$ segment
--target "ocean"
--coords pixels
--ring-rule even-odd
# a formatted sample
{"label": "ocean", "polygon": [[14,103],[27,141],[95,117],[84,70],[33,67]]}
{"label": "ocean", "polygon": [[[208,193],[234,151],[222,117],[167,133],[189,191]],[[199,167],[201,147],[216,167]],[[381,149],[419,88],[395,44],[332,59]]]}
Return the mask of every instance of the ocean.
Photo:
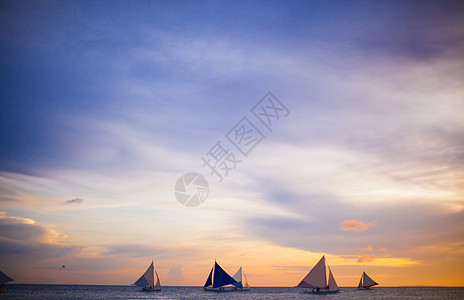
{"label": "ocean", "polygon": [[58,299],[62,300],[71,299],[322,299],[326,300],[331,299],[464,299],[464,287],[377,287],[367,291],[359,291],[355,288],[341,288],[341,292],[337,294],[327,295],[322,295],[302,294],[299,288],[285,287],[255,287],[246,292],[205,292],[202,287],[163,287],[162,292],[142,292],[139,287],[129,286],[67,285],[48,285],[8,284],[6,294],[0,294],[0,299]]}

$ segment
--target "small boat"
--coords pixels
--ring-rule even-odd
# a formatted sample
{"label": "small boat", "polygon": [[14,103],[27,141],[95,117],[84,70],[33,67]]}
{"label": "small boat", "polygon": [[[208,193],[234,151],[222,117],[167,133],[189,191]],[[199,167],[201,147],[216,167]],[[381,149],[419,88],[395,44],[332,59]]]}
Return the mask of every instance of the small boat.
{"label": "small boat", "polygon": [[242,267],[239,268],[239,269],[233,277],[237,282],[238,283],[236,283],[231,284],[235,286],[237,291],[247,291],[251,288],[250,287],[245,274],[242,270]]}
{"label": "small boat", "polygon": [[[142,287],[142,291],[147,292],[161,291],[161,286],[158,274],[157,273],[154,268],[154,265],[153,260],[150,265],[143,275],[133,284],[137,286]],[[155,284],[154,280],[156,274],[156,284]]]}
{"label": "small boat", "polygon": [[296,287],[304,288],[304,293],[325,294],[338,293],[340,290],[331,271],[327,263],[327,268],[329,272],[328,283],[327,282],[326,269],[325,254],[314,267],[310,271]]}
{"label": "small boat", "polygon": [[216,260],[215,263],[209,274],[204,286],[205,291],[223,292],[230,291],[235,291],[239,289],[235,284],[238,284],[237,280],[232,277],[220,267]]}
{"label": "small boat", "polygon": [[357,288],[360,290],[370,290],[370,286],[371,287],[379,284],[377,283],[372,279],[364,272],[363,272]]}
{"label": "small boat", "polygon": [[0,293],[5,293],[6,291],[5,284],[14,280],[2,272],[0,270]]}

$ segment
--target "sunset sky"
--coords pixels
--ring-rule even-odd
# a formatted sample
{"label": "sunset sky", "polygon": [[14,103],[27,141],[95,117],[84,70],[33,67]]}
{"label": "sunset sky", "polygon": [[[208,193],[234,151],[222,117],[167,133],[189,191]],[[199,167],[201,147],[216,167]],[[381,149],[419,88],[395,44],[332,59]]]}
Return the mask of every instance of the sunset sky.
{"label": "sunset sky", "polygon": [[[20,283],[131,284],[142,274],[153,259],[163,285],[203,285],[215,260],[232,275],[241,265],[251,286],[296,286],[324,253],[339,286],[356,286],[364,270],[382,286],[429,285],[464,286],[464,1],[0,1],[0,270]],[[177,180],[185,173],[201,173],[209,184],[209,195],[202,205],[188,208],[178,202],[173,191]],[[245,157],[226,136],[244,117],[260,131],[263,137]],[[202,161],[218,142],[239,161],[221,181]],[[267,129],[251,111],[270,91],[284,108]]]}

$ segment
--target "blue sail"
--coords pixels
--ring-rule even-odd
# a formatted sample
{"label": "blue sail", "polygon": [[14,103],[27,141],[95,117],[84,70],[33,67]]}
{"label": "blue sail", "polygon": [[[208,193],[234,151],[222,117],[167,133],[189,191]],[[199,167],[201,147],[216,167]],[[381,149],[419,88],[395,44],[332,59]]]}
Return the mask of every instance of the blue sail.
{"label": "blue sail", "polygon": [[238,282],[234,279],[228,274],[215,262],[214,274],[213,287],[214,288],[220,287],[223,286],[234,283]]}
{"label": "blue sail", "polygon": [[213,268],[212,268],[210,273],[204,286],[205,287],[211,286],[212,284],[212,278]]}

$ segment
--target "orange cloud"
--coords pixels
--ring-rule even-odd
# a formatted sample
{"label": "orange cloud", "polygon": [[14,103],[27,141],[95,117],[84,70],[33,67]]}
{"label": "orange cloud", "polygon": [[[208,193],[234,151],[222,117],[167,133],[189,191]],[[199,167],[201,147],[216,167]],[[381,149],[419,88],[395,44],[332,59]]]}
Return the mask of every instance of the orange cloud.
{"label": "orange cloud", "polygon": [[9,216],[8,217],[5,211],[0,211],[0,222],[3,224],[26,224],[31,225],[35,224],[35,221],[31,219],[19,217]]}
{"label": "orange cloud", "polygon": [[358,262],[369,262],[373,261],[376,257],[375,255],[365,255],[361,257],[358,260]]}
{"label": "orange cloud", "polygon": [[353,219],[351,220],[347,220],[343,221],[340,227],[341,230],[344,231],[349,231],[362,232],[366,230],[375,224],[375,220],[374,222],[366,223]]}

